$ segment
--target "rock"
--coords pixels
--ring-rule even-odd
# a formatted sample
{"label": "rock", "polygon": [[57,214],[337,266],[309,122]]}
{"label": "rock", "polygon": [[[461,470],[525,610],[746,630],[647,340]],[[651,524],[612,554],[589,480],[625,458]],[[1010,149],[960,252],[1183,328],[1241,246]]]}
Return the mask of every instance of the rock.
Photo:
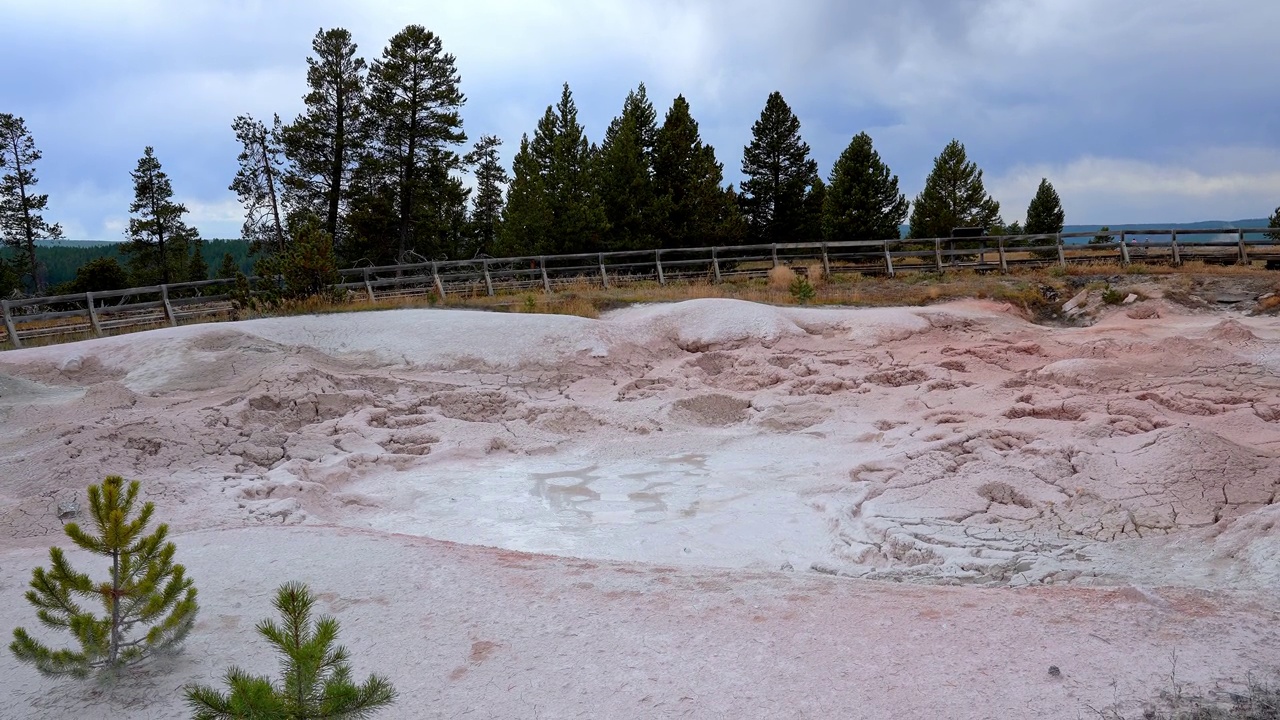
{"label": "rock", "polygon": [[1061,671],[1059,667],[1055,665],[1051,665],[1048,669],[1048,673],[1050,677],[1057,678],[1061,678]]}
{"label": "rock", "polygon": [[1124,299],[1123,304],[1127,304],[1126,305],[1135,303],[1138,299],[1138,294],[1131,293]]}
{"label": "rock", "polygon": [[1082,307],[1088,295],[1089,290],[1085,289],[1080,291],[1080,292],[1063,305],[1063,310],[1068,313],[1074,309]]}

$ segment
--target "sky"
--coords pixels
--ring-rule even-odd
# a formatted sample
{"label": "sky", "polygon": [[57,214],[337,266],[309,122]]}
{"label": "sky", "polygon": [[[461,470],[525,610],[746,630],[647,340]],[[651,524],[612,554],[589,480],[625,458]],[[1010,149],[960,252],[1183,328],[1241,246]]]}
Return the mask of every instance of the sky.
{"label": "sky", "polygon": [[101,0],[97,2],[0,0],[0,111],[22,116],[44,156],[37,166],[40,191],[50,194],[47,220],[61,223],[69,240],[122,240],[132,196],[131,172],[146,146],[153,146],[192,224],[207,238],[238,237],[243,213],[228,186],[237,168],[232,119],[241,113],[292,120],[302,111],[307,57],[318,29],[347,28],[367,60],[377,59],[389,38],[409,23],[435,31],[456,60],[467,102],[462,112],[468,136],[499,135],[507,167],[521,139],[569,82],[589,137],[598,142],[629,91],[643,81],[661,119],[675,96],[683,93],[731,183],[741,181],[742,150],[770,92],[780,91],[801,121],[801,131],[824,178],[853,135],[866,131],[910,199],[920,191],[937,155],[952,138],[962,141],[1007,221],[1021,220],[1041,178],[1048,178],[1062,198],[1068,224],[1170,223],[1267,217],[1280,203],[1280,96],[1273,87],[1280,62],[1280,3],[1273,0],[710,0],[466,0],[462,2],[382,0],[342,3],[329,0]]}

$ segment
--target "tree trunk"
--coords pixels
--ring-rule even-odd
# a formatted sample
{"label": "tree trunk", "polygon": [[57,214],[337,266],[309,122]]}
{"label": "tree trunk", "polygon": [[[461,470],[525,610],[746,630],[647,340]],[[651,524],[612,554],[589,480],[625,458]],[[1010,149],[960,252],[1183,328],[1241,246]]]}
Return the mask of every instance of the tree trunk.
{"label": "tree trunk", "polygon": [[345,127],[346,97],[341,88],[341,76],[336,78],[335,89],[335,121],[333,155],[329,179],[329,203],[326,224],[326,229],[336,242],[343,164],[345,152]]}
{"label": "tree trunk", "polygon": [[24,245],[23,250],[26,254],[35,293],[40,294],[43,289],[43,283],[39,273],[34,234],[31,222],[30,209],[26,192],[26,184],[23,180],[23,170],[17,134],[15,133],[11,138],[13,146],[15,169],[20,197],[20,202],[23,215]]}
{"label": "tree trunk", "polygon": [[275,235],[279,252],[283,253],[285,246],[284,234],[280,216],[279,207],[275,185],[275,178],[268,151],[266,130],[264,125],[260,144],[263,162],[263,169],[269,195],[273,217]]}

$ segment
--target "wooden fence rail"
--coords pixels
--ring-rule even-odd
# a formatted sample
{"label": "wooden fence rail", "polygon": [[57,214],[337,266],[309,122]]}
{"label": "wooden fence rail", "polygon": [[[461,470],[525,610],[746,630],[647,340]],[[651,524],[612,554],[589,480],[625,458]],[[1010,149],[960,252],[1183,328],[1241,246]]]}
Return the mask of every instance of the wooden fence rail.
{"label": "wooden fence rail", "polygon": [[[338,287],[371,301],[410,296],[492,295],[523,291],[555,292],[559,288],[585,282],[606,288],[636,282],[666,283],[702,279],[719,282],[727,279],[761,277],[779,265],[818,266],[826,276],[854,273],[895,275],[901,272],[944,272],[949,269],[1007,272],[1013,267],[1099,262],[1181,264],[1189,260],[1226,264],[1265,262],[1268,269],[1280,269],[1280,242],[1261,229],[1110,230],[1111,241],[1103,243],[1069,243],[1071,239],[1099,237],[1098,231],[1032,235],[765,244],[425,262],[341,269]],[[0,301],[4,324],[0,338],[12,347],[21,347],[25,340],[77,332],[100,336],[117,329],[178,323],[185,319],[229,314],[234,280],[223,279],[106,291]],[[251,293],[273,282],[269,279],[250,278]]]}

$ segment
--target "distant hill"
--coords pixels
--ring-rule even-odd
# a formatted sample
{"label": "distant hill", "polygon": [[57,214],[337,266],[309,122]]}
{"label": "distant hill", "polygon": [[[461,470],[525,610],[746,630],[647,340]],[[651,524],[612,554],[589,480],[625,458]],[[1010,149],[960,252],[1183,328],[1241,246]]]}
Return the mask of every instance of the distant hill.
{"label": "distant hill", "polygon": [[[46,271],[46,283],[51,287],[73,280],[79,267],[90,261],[104,257],[114,257],[124,263],[119,253],[120,242],[56,240],[38,242],[37,254]],[[230,253],[242,271],[248,274],[253,268],[248,253],[248,242],[241,240],[210,239],[203,242],[202,254],[212,271],[216,272],[225,253]],[[11,258],[14,250],[0,246],[0,257]]]}

